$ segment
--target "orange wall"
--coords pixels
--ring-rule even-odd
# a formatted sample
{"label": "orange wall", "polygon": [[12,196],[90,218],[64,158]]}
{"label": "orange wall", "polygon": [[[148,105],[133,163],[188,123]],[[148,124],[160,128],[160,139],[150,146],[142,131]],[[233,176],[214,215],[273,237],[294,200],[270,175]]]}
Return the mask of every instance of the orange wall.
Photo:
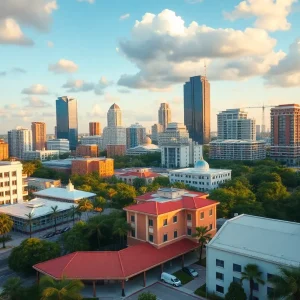
{"label": "orange wall", "polygon": [[72,161],[72,174],[76,174],[83,175],[94,172],[98,172],[101,178],[102,177],[109,177],[113,175],[114,173],[114,161],[110,159],[104,160],[97,160],[93,161],[92,159],[90,160],[76,160]]}

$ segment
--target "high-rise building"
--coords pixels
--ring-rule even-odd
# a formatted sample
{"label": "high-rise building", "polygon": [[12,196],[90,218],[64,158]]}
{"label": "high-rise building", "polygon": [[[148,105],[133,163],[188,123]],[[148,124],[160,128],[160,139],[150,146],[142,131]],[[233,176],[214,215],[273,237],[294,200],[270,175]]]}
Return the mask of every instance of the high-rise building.
{"label": "high-rise building", "polygon": [[103,148],[103,138],[104,137],[95,135],[93,136],[87,136],[81,137],[80,142],[83,145],[92,145],[94,144],[98,146],[98,150],[102,150]]}
{"label": "high-rise building", "polygon": [[151,138],[154,143],[158,143],[158,141],[159,133],[163,132],[163,128],[161,124],[154,124],[151,128]]}
{"label": "high-rise building", "polygon": [[166,131],[159,134],[159,141],[158,143],[161,149],[161,162],[164,167],[169,168],[184,168],[194,164],[202,158],[202,146],[193,141],[189,138],[189,134],[184,124],[178,123],[172,123],[168,124]]}
{"label": "high-rise building", "polygon": [[62,154],[66,153],[70,151],[70,145],[69,140],[65,139],[51,139],[53,140],[49,140],[45,143],[47,143],[47,150],[58,150],[60,154]]}
{"label": "high-rise building", "polygon": [[8,143],[7,143],[2,139],[0,139],[0,161],[3,160],[8,159],[9,157],[9,148]]}
{"label": "high-rise building", "polygon": [[21,174],[23,169],[22,164],[18,161],[6,161],[4,162],[0,162],[0,184],[1,188],[0,193],[0,205],[22,203],[24,198],[25,200],[28,195],[27,184],[25,181],[26,175]]}
{"label": "high-rise building", "polygon": [[261,126],[260,125],[256,125],[256,139],[260,139],[261,135]]}
{"label": "high-rise building", "polygon": [[102,134],[101,127],[101,126],[100,122],[90,122],[89,125],[89,135],[92,136],[98,136]]}
{"label": "high-rise building", "polygon": [[255,120],[247,118],[248,113],[240,109],[227,109],[226,111],[222,111],[217,115],[218,129],[218,139],[223,140],[231,139],[232,140],[256,140],[256,133]]}
{"label": "high-rise building", "polygon": [[186,126],[189,133],[191,139],[196,142],[200,144],[208,144],[210,141],[210,84],[205,76],[195,76],[190,78],[190,80],[184,84],[184,123]]}
{"label": "high-rise building", "polygon": [[41,150],[45,149],[46,145],[46,124],[43,122],[32,122],[31,128],[32,130],[32,138],[33,150]]}
{"label": "high-rise building", "polygon": [[122,126],[122,113],[120,107],[116,104],[114,103],[110,108],[108,111],[107,116],[107,126],[110,127],[115,127]]}
{"label": "high-rise building", "polygon": [[289,165],[294,165],[299,163],[300,155],[300,105],[296,104],[288,104],[284,105],[280,105],[276,107],[271,109],[271,142],[270,155],[273,159],[287,163]]}
{"label": "high-rise building", "polygon": [[21,159],[23,159],[23,155],[25,151],[32,151],[32,131],[21,127],[17,127],[17,129],[15,129],[8,131],[8,135],[9,153],[10,157],[15,157]]}
{"label": "high-rise building", "polygon": [[136,123],[127,128],[126,129],[126,143],[127,149],[131,148],[144,144],[146,136],[146,128],[141,125],[137,123]]}
{"label": "high-rise building", "polygon": [[158,112],[158,122],[161,126],[162,124],[163,131],[165,131],[168,125],[171,121],[171,110],[168,103],[161,103]]}
{"label": "high-rise building", "polygon": [[78,127],[77,104],[77,100],[66,96],[59,97],[56,101],[56,114],[57,130],[56,128],[57,133],[56,135],[57,139],[68,139],[70,143],[70,150],[75,150],[78,142]]}

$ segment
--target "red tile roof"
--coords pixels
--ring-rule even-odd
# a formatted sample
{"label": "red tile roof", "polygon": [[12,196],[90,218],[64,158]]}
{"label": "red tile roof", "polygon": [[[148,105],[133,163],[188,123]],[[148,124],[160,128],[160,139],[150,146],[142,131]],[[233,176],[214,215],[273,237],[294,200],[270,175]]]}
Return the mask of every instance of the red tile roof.
{"label": "red tile roof", "polygon": [[162,248],[158,249],[148,243],[141,243],[137,245],[129,247],[120,251],[105,251],[83,252],[76,252],[54,259],[34,265],[33,268],[42,273],[50,276],[58,280],[64,276],[70,279],[92,280],[115,279],[126,279],[153,268],[172,259],[196,249],[199,245],[191,240],[187,239],[183,239]]}
{"label": "red tile roof", "polygon": [[137,172],[131,171],[133,172],[119,173],[117,174],[118,176],[123,177],[125,176],[126,177],[132,176],[140,178],[152,178],[159,177],[159,174],[151,172]]}

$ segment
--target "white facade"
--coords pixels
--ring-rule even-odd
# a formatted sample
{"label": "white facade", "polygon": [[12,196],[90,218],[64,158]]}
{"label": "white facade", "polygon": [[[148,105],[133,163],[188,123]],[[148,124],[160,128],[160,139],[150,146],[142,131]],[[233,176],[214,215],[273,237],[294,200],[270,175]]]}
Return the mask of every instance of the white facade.
{"label": "white facade", "polygon": [[261,160],[266,158],[266,143],[263,141],[239,140],[216,140],[209,143],[209,155],[211,159],[230,160]]}
{"label": "white facade", "polygon": [[103,148],[106,149],[107,145],[126,145],[126,128],[124,127],[105,127],[103,130]]}
{"label": "white facade", "polygon": [[107,116],[107,126],[109,127],[122,126],[122,113],[120,108],[117,104],[113,104],[108,111]]}
{"label": "white facade", "polygon": [[247,115],[248,113],[240,109],[227,109],[226,111],[222,111],[217,115],[218,123],[218,139],[225,139],[246,140],[256,140],[256,128],[254,119],[247,119]]}
{"label": "white facade", "polygon": [[[240,281],[241,273],[247,264],[253,264],[257,265],[262,273],[261,279],[265,280],[265,285],[256,284],[254,292],[254,299],[268,299],[268,293],[272,292],[272,285],[267,281],[273,274],[279,274],[279,267],[299,267],[300,263],[300,258],[298,249],[300,249],[300,224],[296,223],[270,219],[246,215],[241,215],[226,222],[215,236],[209,243],[206,248],[206,263],[208,267],[206,275],[206,284],[208,292],[223,296],[227,293],[229,285],[233,281]],[[248,280],[242,283],[248,297],[250,293]]]}
{"label": "white facade", "polygon": [[85,137],[81,137],[80,141],[82,145],[89,145],[96,144],[98,147],[98,149],[103,149],[103,137],[101,136],[83,136]]}
{"label": "white facade", "polygon": [[0,164],[0,206],[3,205],[8,204],[23,203],[23,197],[28,195],[27,189],[27,185],[25,181],[26,175],[23,175],[22,172],[23,168],[21,162],[15,161],[7,162],[9,161],[1,161]]}
{"label": "white facade", "polygon": [[70,152],[70,147],[69,140],[65,139],[51,139],[53,140],[49,140],[46,142],[47,146],[47,150],[58,150],[60,155],[64,153]]}
{"label": "white facade", "polygon": [[8,135],[9,153],[10,157],[16,157],[20,159],[23,159],[23,153],[26,151],[32,151],[32,131],[28,129],[17,127],[18,128],[10,131],[8,131]]}
{"label": "white facade", "polygon": [[58,159],[59,155],[60,152],[57,150],[37,150],[35,151],[25,151],[23,156],[23,160],[40,160],[42,161],[47,160]]}
{"label": "white facade", "polygon": [[200,191],[206,191],[213,190],[218,188],[219,184],[223,183],[226,181],[231,179],[231,170],[219,169],[210,169],[208,163],[202,159],[201,159],[196,163],[194,168],[188,168],[170,171],[169,174],[169,178],[171,183],[180,182],[196,188]]}

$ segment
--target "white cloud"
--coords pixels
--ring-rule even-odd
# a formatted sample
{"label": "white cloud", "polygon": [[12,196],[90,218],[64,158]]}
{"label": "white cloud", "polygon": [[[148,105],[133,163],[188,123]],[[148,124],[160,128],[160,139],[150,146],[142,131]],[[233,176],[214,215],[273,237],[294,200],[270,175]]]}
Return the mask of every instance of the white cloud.
{"label": "white cloud", "polygon": [[106,93],[104,97],[104,100],[107,102],[115,103],[120,101],[120,98],[116,96],[111,95],[110,93]]}
{"label": "white cloud", "polygon": [[130,15],[128,12],[127,14],[121,15],[119,19],[120,21],[121,19],[121,21],[129,18],[130,16]]}
{"label": "white cloud", "polygon": [[96,3],[95,2],[95,0],[77,0],[77,2],[86,2],[90,4]]}
{"label": "white cloud", "polygon": [[105,114],[102,110],[99,104],[94,104],[90,112],[87,113],[87,116],[90,117],[104,117],[105,115]]}
{"label": "white cloud", "polygon": [[51,41],[47,41],[47,45],[49,48],[53,48],[54,47],[54,43]]}
{"label": "white cloud", "polygon": [[276,66],[272,66],[267,74],[265,76],[267,86],[291,87],[300,87],[300,38],[299,38],[290,46],[288,54],[282,59],[280,61]]}
{"label": "white cloud", "polygon": [[120,41],[119,45],[120,51],[126,58],[135,64],[140,71],[133,75],[123,74],[117,84],[132,88],[148,89],[154,91],[166,91],[172,84],[184,82],[191,76],[204,70],[204,64],[208,64],[208,74],[211,79],[220,80],[239,80],[254,76],[263,74],[269,70],[272,65],[276,65],[282,56],[282,52],[275,53],[273,50],[276,44],[276,40],[270,37],[266,31],[258,28],[247,28],[243,30],[226,29],[220,28],[216,29],[192,22],[189,26],[185,26],[183,19],[170,10],[165,10],[157,15],[146,13],[140,21],[136,21],[130,39]]}
{"label": "white cloud", "polygon": [[66,73],[73,73],[77,71],[78,70],[78,66],[72,61],[64,59],[60,59],[57,63],[49,65],[48,70],[53,72],[57,74]]}
{"label": "white cloud", "polygon": [[123,94],[127,94],[131,93],[131,91],[127,89],[118,89],[118,92]]}
{"label": "white cloud", "polygon": [[22,94],[33,95],[45,95],[49,94],[47,87],[41,84],[35,84],[28,88],[25,88],[22,90]]}
{"label": "white cloud", "polygon": [[66,88],[68,93],[85,92],[90,91],[94,89],[94,84],[92,83],[86,82],[83,80],[77,79],[79,80],[68,80],[62,87],[62,88]]}
{"label": "white cloud", "polygon": [[39,98],[34,96],[31,96],[24,99],[22,100],[28,103],[27,104],[25,107],[30,108],[44,108],[51,107],[51,105],[47,102]]}
{"label": "white cloud", "polygon": [[233,21],[237,19],[255,17],[255,26],[269,31],[285,30],[289,30],[291,26],[287,19],[288,15],[290,14],[293,3],[297,2],[299,0],[246,0],[239,3],[232,12],[224,14],[226,18]]}
{"label": "white cloud", "polygon": [[[14,19],[10,18],[5,18],[7,19],[0,20],[0,44],[12,44],[24,46],[29,46],[33,45],[33,41],[29,38],[26,37],[23,33],[19,25]],[[0,11],[1,9],[1,3],[0,5]]]}

